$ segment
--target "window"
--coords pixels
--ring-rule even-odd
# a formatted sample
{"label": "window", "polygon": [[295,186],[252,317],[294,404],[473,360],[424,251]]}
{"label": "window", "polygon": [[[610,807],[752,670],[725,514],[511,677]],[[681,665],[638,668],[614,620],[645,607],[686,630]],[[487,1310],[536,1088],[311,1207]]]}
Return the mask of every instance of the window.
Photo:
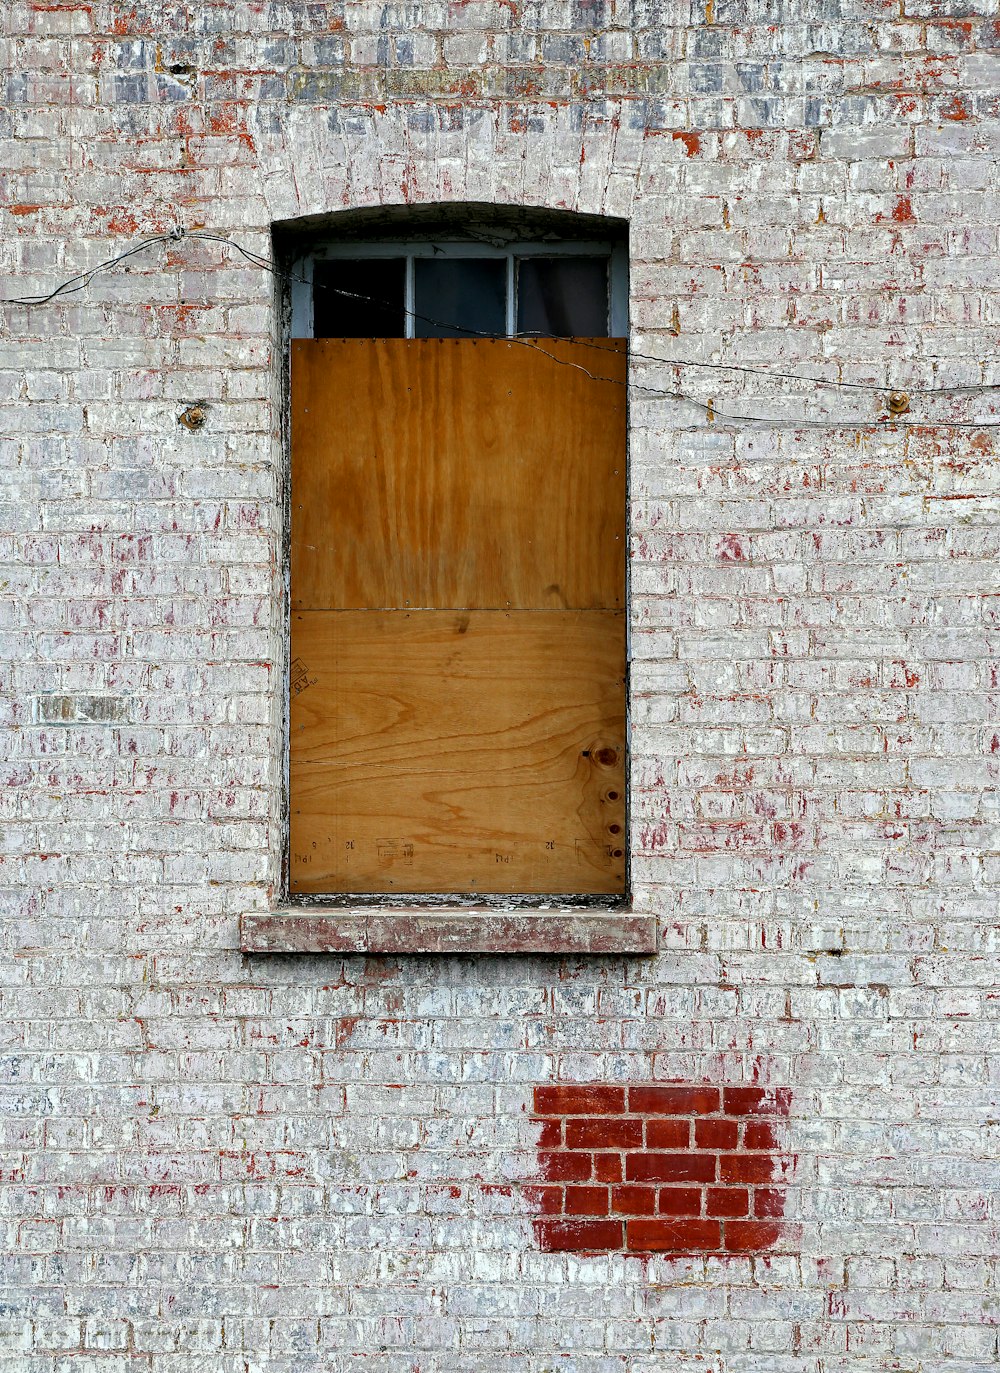
{"label": "window", "polygon": [[626,890],[625,359],[621,251],[606,243],[517,243],[498,245],[459,241],[333,244],[304,261],[310,282],[292,298],[291,660],[289,719],[289,892],[292,897],[393,896],[623,898]]}
{"label": "window", "polygon": [[458,241],[405,243],[401,242],[331,244],[298,263],[303,278],[293,294],[293,336],[323,338],[399,338],[536,336],[589,338],[623,336],[626,332],[626,258],[622,249],[608,242],[530,243],[499,247]]}

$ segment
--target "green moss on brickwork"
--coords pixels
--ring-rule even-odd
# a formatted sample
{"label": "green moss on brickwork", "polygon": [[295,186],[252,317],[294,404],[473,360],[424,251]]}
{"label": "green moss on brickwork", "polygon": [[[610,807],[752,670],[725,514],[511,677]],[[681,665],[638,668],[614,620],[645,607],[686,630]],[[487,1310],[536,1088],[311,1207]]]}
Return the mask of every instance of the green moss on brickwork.
{"label": "green moss on brickwork", "polygon": [[334,70],[317,72],[293,72],[288,74],[286,87],[289,101],[299,103],[322,104],[332,105],[377,100],[383,93],[380,83],[380,73],[373,71]]}

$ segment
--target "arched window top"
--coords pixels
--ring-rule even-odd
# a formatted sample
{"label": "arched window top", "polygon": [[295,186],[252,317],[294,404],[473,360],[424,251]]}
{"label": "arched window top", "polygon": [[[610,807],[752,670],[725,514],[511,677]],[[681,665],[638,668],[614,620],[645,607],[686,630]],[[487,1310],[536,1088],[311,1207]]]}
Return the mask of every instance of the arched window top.
{"label": "arched window top", "polygon": [[275,227],[276,246],[297,279],[292,295],[292,337],[622,337],[627,331],[627,254],[624,222],[564,212],[532,211],[476,205],[378,209]]}

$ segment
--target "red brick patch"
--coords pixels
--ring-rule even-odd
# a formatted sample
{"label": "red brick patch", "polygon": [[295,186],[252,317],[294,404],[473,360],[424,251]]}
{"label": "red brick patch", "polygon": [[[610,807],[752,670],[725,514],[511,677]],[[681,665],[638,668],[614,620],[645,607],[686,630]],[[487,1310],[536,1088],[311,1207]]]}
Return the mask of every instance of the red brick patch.
{"label": "red brick patch", "polygon": [[790,1157],[779,1152],[792,1099],[788,1088],[716,1087],[705,1084],[615,1086],[604,1084],[539,1086],[534,1093],[535,1119],[539,1126],[539,1173],[543,1185],[528,1189],[539,1216],[534,1225],[544,1251],[621,1251],[635,1253],[757,1253],[793,1236],[782,1222]]}

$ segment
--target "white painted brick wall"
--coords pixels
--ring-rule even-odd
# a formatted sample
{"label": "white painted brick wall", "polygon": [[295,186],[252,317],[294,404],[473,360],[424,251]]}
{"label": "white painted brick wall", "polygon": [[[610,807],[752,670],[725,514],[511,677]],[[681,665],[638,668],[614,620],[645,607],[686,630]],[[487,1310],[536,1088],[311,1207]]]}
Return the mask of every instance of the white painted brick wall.
{"label": "white painted brick wall", "polygon": [[[633,348],[669,359],[723,361],[885,386],[877,395],[636,361],[632,391],[635,901],[663,919],[657,959],[240,957],[237,916],[269,907],[280,884],[282,639],[279,333],[272,280],[233,252],[196,240],[154,248],[51,305],[0,310],[0,830],[2,834],[0,1370],[16,1373],[347,1373],[549,1373],[980,1372],[997,1364],[997,886],[1000,881],[997,429],[938,424],[1000,415],[999,392],[913,399],[910,429],[877,427],[889,388],[998,381],[997,102],[1000,27],[994,0],[832,0],[776,6],[759,0],[474,0],[408,4],[9,0],[0,16],[0,265],[4,296],[38,292],[174,224],[221,232],[267,254],[271,221],[347,207],[444,199],[524,203],[627,216],[631,223]],[[672,1081],[789,1086],[795,1171],[785,1210],[800,1239],[768,1256],[645,1257],[539,1253],[525,1181],[537,1173],[531,1090],[540,1083]],[[698,406],[648,394],[642,384],[775,422],[707,421]],[[208,402],[207,427],[188,434],[176,417],[192,401]]]}

